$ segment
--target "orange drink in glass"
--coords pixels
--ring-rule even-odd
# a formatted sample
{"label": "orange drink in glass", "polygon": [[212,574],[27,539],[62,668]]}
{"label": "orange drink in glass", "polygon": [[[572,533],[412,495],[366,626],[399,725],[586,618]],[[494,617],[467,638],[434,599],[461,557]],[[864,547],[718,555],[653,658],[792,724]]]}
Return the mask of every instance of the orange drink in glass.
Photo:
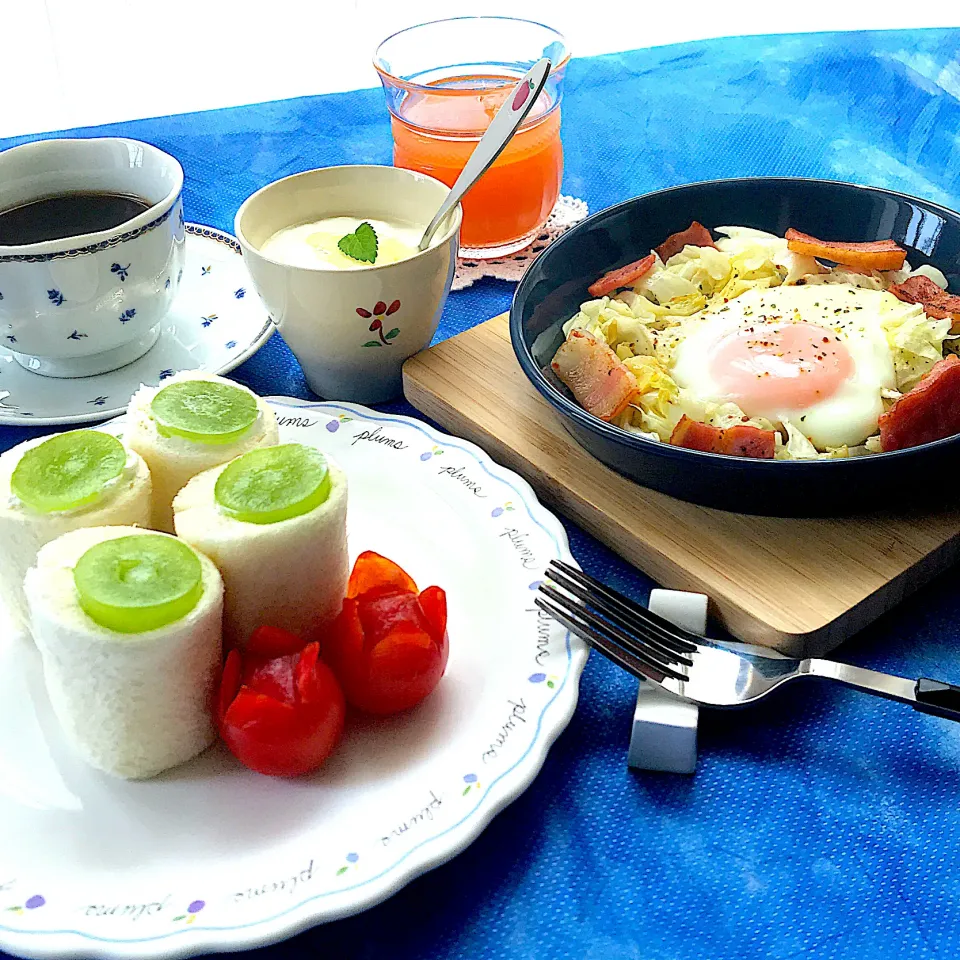
{"label": "orange drink in glass", "polygon": [[551,58],[553,66],[544,89],[528,117],[496,161],[464,198],[460,256],[479,258],[500,257],[524,248],[536,237],[557,202],[564,160],[560,138],[560,105],[563,75],[570,56],[561,36],[548,27],[528,21],[496,17],[466,17],[424,24],[397,33],[379,45],[374,62],[384,87],[391,116],[395,165],[419,171],[452,185],[495,114],[528,69],[543,55]]}

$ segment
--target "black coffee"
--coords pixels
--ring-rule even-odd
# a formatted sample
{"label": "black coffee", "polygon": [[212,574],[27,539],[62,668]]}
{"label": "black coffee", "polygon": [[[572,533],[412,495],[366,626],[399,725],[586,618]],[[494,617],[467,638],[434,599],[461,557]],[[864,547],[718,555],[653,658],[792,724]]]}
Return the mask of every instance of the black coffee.
{"label": "black coffee", "polygon": [[121,194],[91,191],[66,193],[35,200],[0,212],[0,245],[20,245],[67,238],[114,228],[144,212],[152,205],[140,197]]}

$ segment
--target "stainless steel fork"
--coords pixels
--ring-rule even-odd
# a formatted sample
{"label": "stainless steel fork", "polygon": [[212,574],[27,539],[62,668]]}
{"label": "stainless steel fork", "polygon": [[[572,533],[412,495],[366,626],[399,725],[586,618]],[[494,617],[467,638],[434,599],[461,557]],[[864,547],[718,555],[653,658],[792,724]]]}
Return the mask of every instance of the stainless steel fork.
{"label": "stainless steel fork", "polygon": [[649,680],[675,696],[709,707],[738,707],[753,703],[787,682],[809,676],[832,680],[874,695],[906,703],[923,712],[960,721],[960,687],[927,678],[911,680],[821,658],[791,659],[765,649],[740,643],[724,645],[678,627],[579,570],[561,561],[552,561],[546,573],[550,581],[541,585],[534,603],[598,651],[635,676]]}

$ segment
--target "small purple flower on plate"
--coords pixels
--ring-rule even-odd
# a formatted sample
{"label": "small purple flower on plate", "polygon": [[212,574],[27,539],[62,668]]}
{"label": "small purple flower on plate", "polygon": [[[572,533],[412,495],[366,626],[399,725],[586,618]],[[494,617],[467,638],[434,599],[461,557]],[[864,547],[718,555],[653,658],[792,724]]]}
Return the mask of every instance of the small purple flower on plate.
{"label": "small purple flower on plate", "polygon": [[173,376],[175,371],[170,368],[162,370],[159,374],[159,380],[163,380]]}
{"label": "small purple flower on plate", "polygon": [[61,306],[65,301],[63,294],[57,289],[48,289],[47,294],[48,298],[53,305],[57,306]]}
{"label": "small purple flower on plate", "polygon": [[26,901],[24,905],[27,910],[32,910],[37,909],[45,905],[47,900],[41,895],[33,895]]}
{"label": "small purple flower on plate", "polygon": [[77,330],[75,330],[66,338],[76,340],[89,337],[86,333],[82,333]]}
{"label": "small purple flower on plate", "polygon": [[547,678],[547,674],[540,672],[532,674],[528,678],[529,682],[534,683],[540,683],[544,682]]}
{"label": "small purple flower on plate", "polygon": [[87,403],[96,406],[102,406],[107,402],[108,397],[104,396],[99,396],[91,400],[88,400]]}
{"label": "small purple flower on plate", "polygon": [[136,308],[129,308],[121,313],[119,319],[121,323],[125,323],[134,318],[136,314]]}
{"label": "small purple flower on plate", "polygon": [[186,921],[187,924],[192,924],[196,919],[196,915],[206,906],[205,901],[201,900],[194,900],[188,906],[185,912],[178,915],[172,918],[172,922]]}
{"label": "small purple flower on plate", "polygon": [[352,418],[346,415],[342,414],[338,418],[328,421],[326,425],[326,430],[331,433],[335,433],[339,430],[341,423],[349,422]]}
{"label": "small purple flower on plate", "polygon": [[237,289],[234,293],[235,298],[240,299],[245,296],[245,289],[241,287]]}
{"label": "small purple flower on plate", "polygon": [[225,345],[225,349],[234,349],[237,345],[237,341],[233,340],[229,340]]}

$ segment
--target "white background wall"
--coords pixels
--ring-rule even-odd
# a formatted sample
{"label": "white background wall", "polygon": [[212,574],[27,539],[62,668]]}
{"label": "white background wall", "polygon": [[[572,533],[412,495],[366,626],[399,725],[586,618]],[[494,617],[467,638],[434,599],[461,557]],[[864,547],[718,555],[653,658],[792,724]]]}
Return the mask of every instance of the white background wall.
{"label": "white background wall", "polygon": [[843,0],[839,3],[744,0],[533,0],[447,0],[442,5],[419,0],[0,0],[0,136],[232,105],[377,85],[369,56],[379,40],[405,25],[446,16],[486,14],[518,15],[548,23],[568,36],[574,55],[587,55],[734,34],[960,25],[959,0],[932,0],[917,4],[892,3],[888,0]]}

